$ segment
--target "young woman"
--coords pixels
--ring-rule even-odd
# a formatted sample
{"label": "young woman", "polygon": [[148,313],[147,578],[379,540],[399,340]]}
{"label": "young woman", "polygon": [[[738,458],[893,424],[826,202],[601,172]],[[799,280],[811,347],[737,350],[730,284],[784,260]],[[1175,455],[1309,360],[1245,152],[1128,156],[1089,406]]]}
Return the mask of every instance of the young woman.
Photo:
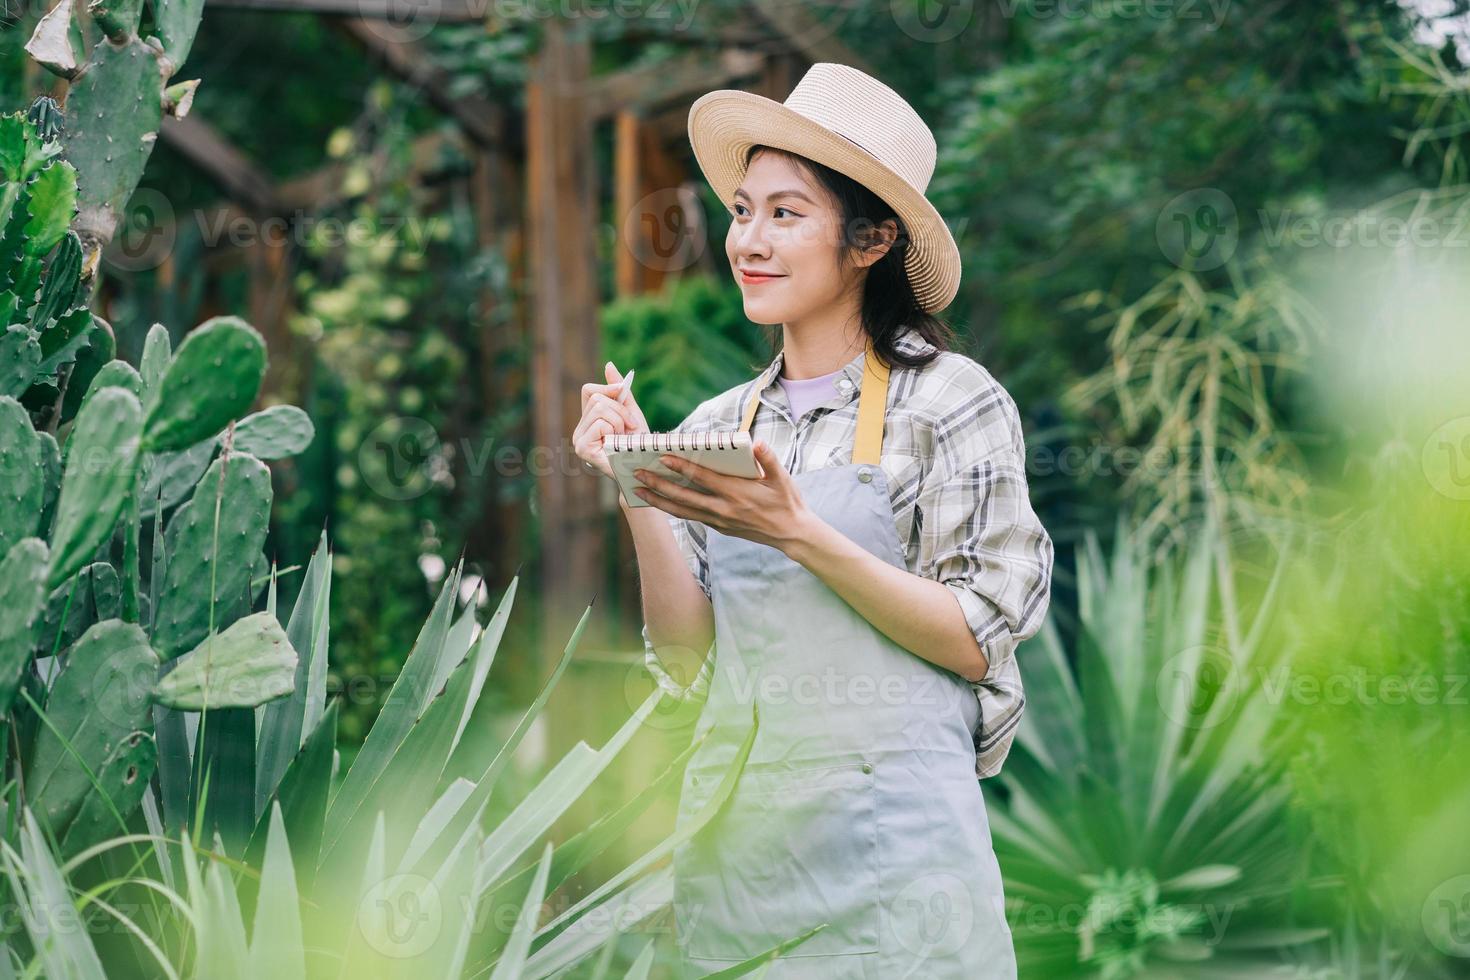
{"label": "young woman", "polygon": [[[911,107],[883,83],[845,65],[816,64],[783,104],[739,91],[710,92],[691,107],[689,132],[699,165],[733,215],[725,248],[750,321],[780,326],[780,350],[759,377],[697,405],[678,429],[751,431],[762,478],[727,477],[667,455],[664,461],[710,491],[709,496],[641,472],[649,508],[623,508],[634,537],[641,577],[647,666],[669,695],[703,703],[694,736],[703,740],[684,773],[678,820],[685,825],[711,799],[755,724],[749,755],[726,805],[674,856],[674,907],[682,965],[690,976],[720,970],[816,927],[823,927],[774,963],[767,978],[1014,978],[1017,970],[979,778],[998,772],[1025,704],[1013,646],[1039,629],[1049,603],[1053,545],[1029,503],[1019,414],[1011,397],[979,363],[949,348],[947,328],[932,315],[953,300],[959,282],[959,251],[925,194],[936,156],[932,134]],[[649,431],[642,413],[611,363],[605,384],[587,384],[574,444],[588,465],[612,476],[600,444],[608,433]]]}

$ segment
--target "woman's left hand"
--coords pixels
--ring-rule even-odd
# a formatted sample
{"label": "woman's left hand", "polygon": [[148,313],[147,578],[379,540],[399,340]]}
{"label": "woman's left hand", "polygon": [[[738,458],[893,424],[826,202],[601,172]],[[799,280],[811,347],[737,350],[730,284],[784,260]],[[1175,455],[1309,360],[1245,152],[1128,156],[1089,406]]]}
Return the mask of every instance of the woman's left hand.
{"label": "woman's left hand", "polygon": [[635,491],[641,499],[674,516],[700,522],[724,534],[744,538],[782,550],[796,539],[810,514],[791,475],[786,471],[767,442],[757,439],[751,447],[764,475],[754,478],[727,475],[670,454],[661,455],[660,461],[711,492],[707,493],[684,487],[645,469],[635,470],[635,476],[646,486]]}

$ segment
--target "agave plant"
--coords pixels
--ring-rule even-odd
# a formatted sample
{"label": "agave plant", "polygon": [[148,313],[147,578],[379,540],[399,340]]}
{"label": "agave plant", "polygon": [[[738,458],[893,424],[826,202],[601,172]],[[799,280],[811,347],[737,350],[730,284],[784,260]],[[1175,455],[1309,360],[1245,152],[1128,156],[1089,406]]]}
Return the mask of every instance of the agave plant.
{"label": "agave plant", "polygon": [[1251,625],[1237,645],[1212,628],[1217,593],[1221,616],[1233,616],[1229,590],[1211,587],[1222,536],[1212,523],[1196,537],[1177,580],[1172,564],[1152,569],[1120,518],[1114,555],[1106,562],[1092,532],[1078,558],[1080,628],[1074,668],[1049,622],[1030,649],[1027,677],[1029,707],[1001,780],[1009,798],[989,809],[1022,976],[1173,977],[1258,976],[1282,948],[1323,938],[1325,928],[1291,927],[1285,899],[1300,876],[1280,760],[1268,747],[1277,705],[1260,683],[1275,657],[1259,643],[1276,601],[1276,578],[1264,591]]}

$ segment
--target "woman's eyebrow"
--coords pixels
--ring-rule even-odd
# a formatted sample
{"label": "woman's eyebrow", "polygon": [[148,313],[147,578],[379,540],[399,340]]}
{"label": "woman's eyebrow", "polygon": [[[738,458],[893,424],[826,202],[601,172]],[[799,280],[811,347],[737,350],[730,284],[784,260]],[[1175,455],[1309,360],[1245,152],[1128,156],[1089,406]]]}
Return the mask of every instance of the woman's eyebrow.
{"label": "woman's eyebrow", "polygon": [[[794,197],[815,205],[816,202],[799,190],[793,189],[775,191],[766,196],[767,201],[782,197]],[[735,190],[735,197],[743,197],[749,200],[750,196],[743,188]]]}

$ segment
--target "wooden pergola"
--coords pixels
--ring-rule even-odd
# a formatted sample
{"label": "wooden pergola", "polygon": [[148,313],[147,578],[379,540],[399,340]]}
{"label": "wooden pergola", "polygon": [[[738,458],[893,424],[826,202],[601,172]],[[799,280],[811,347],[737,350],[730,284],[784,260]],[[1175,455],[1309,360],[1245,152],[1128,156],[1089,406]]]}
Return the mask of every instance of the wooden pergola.
{"label": "wooden pergola", "polygon": [[[673,188],[686,209],[686,226],[701,223],[693,203],[701,180],[687,144],[687,107],[700,93],[735,86],[783,101],[812,61],[836,61],[871,70],[799,4],[785,0],[753,0],[739,24],[690,39],[691,52],[661,64],[592,76],[592,45],[559,19],[544,21],[543,42],[531,65],[524,115],[487,100],[452,94],[449,75],[410,31],[390,20],[403,7],[389,0],[209,0],[208,7],[315,14],[347,37],[385,71],[415,87],[456,126],[419,138],[412,149],[416,176],[429,180],[448,140],[474,163],[466,181],[482,247],[497,249],[526,288],[523,308],[502,310],[505,299],[488,290],[481,298],[477,323],[482,411],[488,417],[529,391],[534,409],[524,443],[551,455],[537,478],[541,592],[544,598],[542,666],[555,661],[590,599],[603,588],[611,485],[584,470],[571,450],[571,433],[580,415],[580,384],[603,380],[595,232],[587,217],[598,215],[605,188],[594,166],[593,145],[598,126],[612,125],[614,213],[623,217],[653,194],[663,208]],[[344,163],[279,183],[194,111],[182,120],[165,115],[160,136],[225,189],[225,198],[200,217],[209,222],[311,214],[340,200]],[[246,264],[250,284],[248,318],[265,337],[271,354],[266,390],[272,398],[295,403],[308,386],[311,361],[287,325],[294,305],[290,235],[211,251],[210,266]],[[655,254],[655,221],[623,221],[615,272],[616,292],[623,296],[658,290],[671,272],[638,256]],[[466,544],[472,555],[517,555],[525,532],[521,509],[488,505]],[[485,4],[440,0],[436,23],[483,21]],[[530,377],[505,377],[496,354],[528,343],[533,353]],[[627,530],[616,543],[618,568],[634,568]],[[162,253],[153,264],[168,281],[171,257]],[[636,591],[630,591],[628,614],[637,617]],[[599,644],[589,633],[581,649]],[[502,560],[506,580],[514,563]]]}

